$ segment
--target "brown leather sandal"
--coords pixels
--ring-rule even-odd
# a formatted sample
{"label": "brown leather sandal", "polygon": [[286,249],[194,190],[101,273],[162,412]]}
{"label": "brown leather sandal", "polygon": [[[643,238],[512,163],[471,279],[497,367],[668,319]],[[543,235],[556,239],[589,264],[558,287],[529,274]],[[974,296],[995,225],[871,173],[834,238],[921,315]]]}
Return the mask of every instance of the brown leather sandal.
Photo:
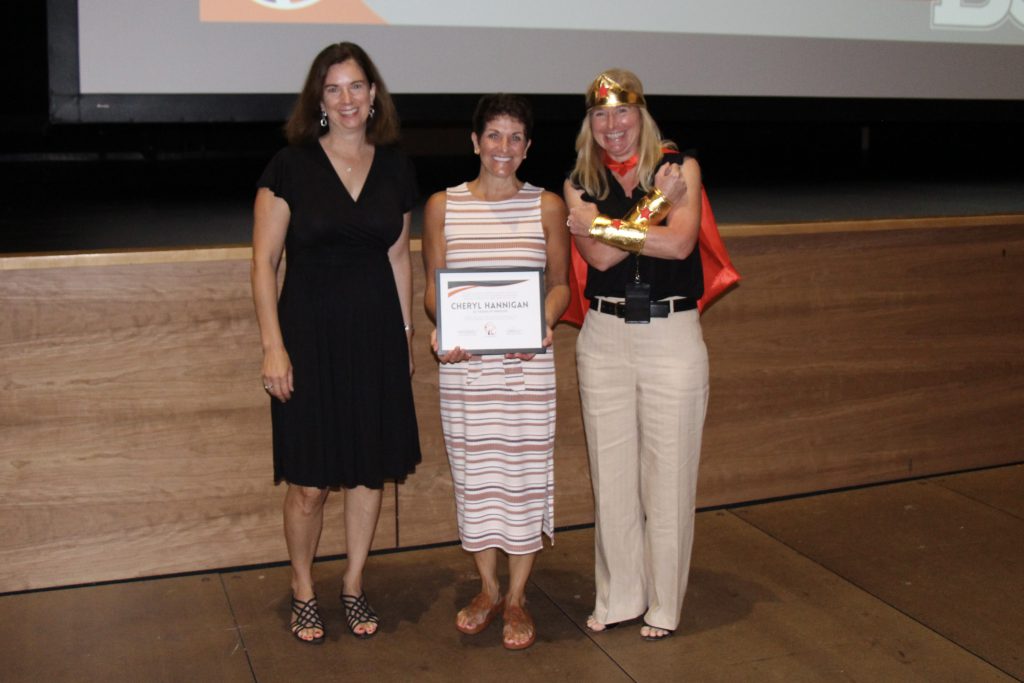
{"label": "brown leather sandal", "polygon": [[[503,632],[503,644],[506,649],[513,650],[520,650],[528,648],[536,641],[536,628],[533,620],[529,614],[521,607],[513,605],[508,605],[504,611],[503,618],[505,625]],[[523,625],[528,626],[529,637],[527,641],[521,643],[517,643],[509,639],[507,634],[509,627]],[[520,632],[522,629],[516,627],[515,631]]]}
{"label": "brown leather sandal", "polygon": [[473,598],[471,602],[462,610],[467,610],[475,612],[486,612],[484,619],[476,625],[471,627],[461,627],[456,619],[456,627],[459,631],[468,635],[474,635],[479,633],[486,629],[497,615],[504,609],[504,598],[500,599],[497,603],[492,604],[489,596],[485,593],[481,592]]}

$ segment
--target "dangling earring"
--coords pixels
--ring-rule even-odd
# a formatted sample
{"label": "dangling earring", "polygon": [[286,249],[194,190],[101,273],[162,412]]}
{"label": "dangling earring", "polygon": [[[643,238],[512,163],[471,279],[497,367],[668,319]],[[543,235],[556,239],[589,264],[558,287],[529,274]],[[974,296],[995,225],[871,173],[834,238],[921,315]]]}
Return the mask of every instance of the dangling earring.
{"label": "dangling earring", "polygon": [[369,113],[368,115],[371,120],[374,117],[375,113],[375,108],[372,104],[369,109]]}
{"label": "dangling earring", "polygon": [[328,125],[327,113],[323,110],[321,110],[321,114],[319,122],[321,128],[326,128]]}

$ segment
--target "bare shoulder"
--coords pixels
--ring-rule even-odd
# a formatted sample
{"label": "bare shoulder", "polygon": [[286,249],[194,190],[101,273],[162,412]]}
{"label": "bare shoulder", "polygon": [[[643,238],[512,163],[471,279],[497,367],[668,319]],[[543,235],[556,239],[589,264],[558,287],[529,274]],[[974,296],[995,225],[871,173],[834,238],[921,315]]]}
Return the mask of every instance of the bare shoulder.
{"label": "bare shoulder", "polygon": [[692,157],[686,157],[682,164],[682,171],[684,179],[691,184],[699,184],[701,181],[701,170],[698,161]]}
{"label": "bare shoulder", "polygon": [[565,210],[565,204],[562,198],[558,195],[549,191],[544,190],[541,195],[541,205],[543,210]]}
{"label": "bare shoulder", "polygon": [[440,205],[442,207],[444,206],[447,200],[447,190],[442,190],[434,193],[429,197],[425,205],[427,207],[436,206]]}
{"label": "bare shoulder", "polygon": [[582,202],[583,190],[575,185],[568,177],[564,182],[563,187],[563,194],[566,202],[571,206],[575,206]]}
{"label": "bare shoulder", "polygon": [[447,192],[442,190],[434,193],[429,197],[424,207],[424,214],[428,217],[443,217],[445,214],[447,199]]}

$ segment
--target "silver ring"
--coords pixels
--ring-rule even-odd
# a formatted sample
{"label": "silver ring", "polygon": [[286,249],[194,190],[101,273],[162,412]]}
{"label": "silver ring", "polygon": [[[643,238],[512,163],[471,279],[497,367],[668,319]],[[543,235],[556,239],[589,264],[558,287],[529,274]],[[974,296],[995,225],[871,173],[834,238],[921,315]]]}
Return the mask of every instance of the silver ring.
{"label": "silver ring", "polygon": [[566,222],[566,226],[569,227],[571,227],[571,219],[567,218]]}
{"label": "silver ring", "polygon": [[271,384],[265,384],[264,387],[266,390],[270,390],[273,389],[273,385]]}

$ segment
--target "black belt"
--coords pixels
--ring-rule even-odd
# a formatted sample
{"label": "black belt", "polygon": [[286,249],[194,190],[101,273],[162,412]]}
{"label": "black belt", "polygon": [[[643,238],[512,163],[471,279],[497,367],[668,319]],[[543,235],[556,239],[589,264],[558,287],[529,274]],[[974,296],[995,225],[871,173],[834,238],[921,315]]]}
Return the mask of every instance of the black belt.
{"label": "black belt", "polygon": [[[650,317],[667,318],[670,313],[696,309],[696,300],[686,298],[664,301],[653,301],[650,305]],[[613,302],[596,298],[592,298],[589,304],[590,309],[621,318],[625,318],[625,302]]]}

